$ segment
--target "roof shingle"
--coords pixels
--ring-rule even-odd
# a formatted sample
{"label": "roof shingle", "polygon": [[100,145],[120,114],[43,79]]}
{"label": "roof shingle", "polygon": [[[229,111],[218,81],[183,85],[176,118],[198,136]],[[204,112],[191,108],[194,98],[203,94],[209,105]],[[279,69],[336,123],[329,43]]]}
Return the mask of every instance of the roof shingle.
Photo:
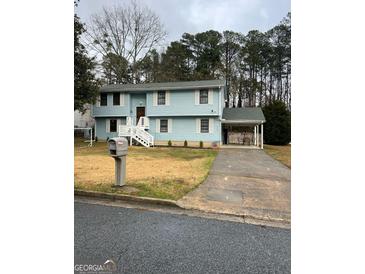
{"label": "roof shingle", "polygon": [[244,108],[224,108],[223,111],[223,116],[222,118],[229,121],[236,121],[234,120],[243,121],[265,121],[265,118],[261,108],[259,107],[246,107]]}
{"label": "roof shingle", "polygon": [[155,83],[133,84],[119,84],[107,85],[100,88],[101,93],[102,92],[125,91],[145,91],[162,90],[160,89],[167,90],[171,90],[203,88],[216,87],[220,87],[225,85],[225,80],[203,80],[201,81],[191,81],[171,82]]}

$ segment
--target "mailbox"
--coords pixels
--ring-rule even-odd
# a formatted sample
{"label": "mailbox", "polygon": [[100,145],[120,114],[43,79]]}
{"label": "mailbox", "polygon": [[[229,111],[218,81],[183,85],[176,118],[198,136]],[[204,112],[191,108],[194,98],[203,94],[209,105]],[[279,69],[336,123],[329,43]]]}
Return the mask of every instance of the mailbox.
{"label": "mailbox", "polygon": [[115,137],[117,138],[112,138],[108,140],[108,144],[109,150],[110,155],[114,157],[118,157],[127,155],[128,149],[128,141],[126,138],[120,137]]}
{"label": "mailbox", "polygon": [[128,141],[126,138],[120,137],[115,137],[117,138],[112,138],[108,140],[108,146],[110,155],[114,158],[115,162],[115,181],[116,179],[115,186],[117,187],[121,187],[125,185],[126,169],[126,157],[128,150]]}

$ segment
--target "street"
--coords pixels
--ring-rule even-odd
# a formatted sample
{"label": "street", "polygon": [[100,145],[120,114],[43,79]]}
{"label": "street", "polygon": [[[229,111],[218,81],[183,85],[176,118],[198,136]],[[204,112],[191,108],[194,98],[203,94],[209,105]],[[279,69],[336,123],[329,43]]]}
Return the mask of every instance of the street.
{"label": "street", "polygon": [[290,230],[196,217],[128,208],[99,205],[75,202],[74,255],[75,264],[101,264],[111,258],[117,265],[117,273],[290,273]]}

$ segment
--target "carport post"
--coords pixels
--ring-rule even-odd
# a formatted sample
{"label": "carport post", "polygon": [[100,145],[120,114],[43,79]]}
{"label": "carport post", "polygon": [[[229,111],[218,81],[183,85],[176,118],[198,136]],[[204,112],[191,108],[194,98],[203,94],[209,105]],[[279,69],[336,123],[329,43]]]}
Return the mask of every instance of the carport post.
{"label": "carport post", "polygon": [[256,146],[257,145],[257,141],[256,130],[256,124],[254,127],[254,145]]}
{"label": "carport post", "polygon": [[261,125],[261,149],[263,149],[263,122]]}

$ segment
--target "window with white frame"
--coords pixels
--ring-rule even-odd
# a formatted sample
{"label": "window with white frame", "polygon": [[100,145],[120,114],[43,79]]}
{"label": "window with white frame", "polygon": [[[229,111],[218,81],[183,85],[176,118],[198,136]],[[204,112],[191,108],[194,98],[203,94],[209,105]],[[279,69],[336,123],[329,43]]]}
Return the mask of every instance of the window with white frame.
{"label": "window with white frame", "polygon": [[117,132],[117,120],[115,119],[111,119],[110,122],[110,132]]}
{"label": "window with white frame", "polygon": [[100,93],[100,106],[107,106],[107,95],[106,93],[102,93],[101,95]]}
{"label": "window with white frame", "polygon": [[200,122],[200,132],[203,133],[209,133],[209,119],[201,119]]}
{"label": "window with white frame", "polygon": [[160,105],[165,105],[166,103],[166,92],[164,91],[158,91],[158,97],[157,104]]}
{"label": "window with white frame", "polygon": [[208,104],[208,90],[200,90],[199,95],[199,103],[202,104]]}
{"label": "window with white frame", "polygon": [[161,133],[168,132],[168,120],[166,119],[161,119],[160,122],[160,131]]}

